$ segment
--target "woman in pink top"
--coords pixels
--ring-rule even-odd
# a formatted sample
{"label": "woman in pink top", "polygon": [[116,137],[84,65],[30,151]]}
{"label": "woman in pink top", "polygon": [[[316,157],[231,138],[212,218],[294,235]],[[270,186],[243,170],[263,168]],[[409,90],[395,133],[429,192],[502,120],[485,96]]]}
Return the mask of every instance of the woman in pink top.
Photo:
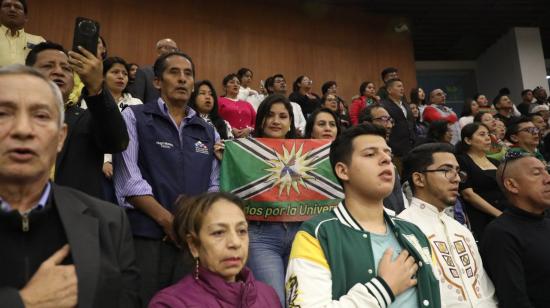
{"label": "woman in pink top", "polygon": [[240,87],[240,83],[237,74],[228,74],[223,80],[223,86],[225,90],[225,96],[219,98],[218,102],[219,104],[219,115],[231,125],[233,134],[237,138],[241,138],[248,137],[254,129],[254,126],[256,115],[255,111],[251,104],[245,101],[238,100],[238,96]]}

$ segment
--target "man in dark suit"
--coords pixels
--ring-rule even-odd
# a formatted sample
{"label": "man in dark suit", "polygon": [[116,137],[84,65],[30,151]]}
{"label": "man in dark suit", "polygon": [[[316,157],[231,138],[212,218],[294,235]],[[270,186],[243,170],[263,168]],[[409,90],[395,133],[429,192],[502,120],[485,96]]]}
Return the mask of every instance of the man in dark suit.
{"label": "man in dark suit", "polygon": [[[135,80],[133,84],[128,89],[132,96],[140,99],[144,103],[156,102],[160,96],[160,92],[154,85],[154,76],[153,67],[151,64],[150,66],[146,66],[137,70]],[[178,50],[176,42],[169,38],[159,40],[156,44],[156,49],[158,57]]]}
{"label": "man in dark suit", "polygon": [[[62,46],[51,42],[45,42],[37,45],[27,56],[26,65],[35,68],[57,85],[61,91],[65,105],[65,120],[68,127],[68,134],[64,145],[56,161],[54,179],[55,183],[71,187],[98,198],[104,198],[102,187],[102,170],[104,153],[118,153],[126,149],[129,139],[125,123],[109,91],[103,84],[103,66],[100,59],[83,49],[81,54],[70,51],[70,59],[66,54]],[[82,92],[88,106],[86,110],[78,107],[77,102],[68,101],[73,87],[73,72],[78,73],[85,86]]]}
{"label": "man in dark suit", "polygon": [[414,128],[414,118],[411,110],[407,103],[403,103],[404,91],[404,87],[402,81],[398,79],[389,79],[386,83],[388,94],[388,99],[381,102],[381,104],[386,110],[394,121],[394,125],[389,138],[389,144],[392,149],[394,156],[394,162],[400,170],[400,159],[412,149],[416,141],[416,136]]}
{"label": "man in dark suit", "polygon": [[63,122],[64,110],[62,96],[57,86],[37,71],[28,67],[18,65],[0,69],[0,242],[2,246],[0,254],[0,306],[7,307],[135,307],[139,305],[138,289],[139,275],[136,269],[132,239],[127,219],[122,209],[72,189],[55,185],[49,181],[50,171],[54,164],[57,153],[62,149],[67,133],[67,125]]}

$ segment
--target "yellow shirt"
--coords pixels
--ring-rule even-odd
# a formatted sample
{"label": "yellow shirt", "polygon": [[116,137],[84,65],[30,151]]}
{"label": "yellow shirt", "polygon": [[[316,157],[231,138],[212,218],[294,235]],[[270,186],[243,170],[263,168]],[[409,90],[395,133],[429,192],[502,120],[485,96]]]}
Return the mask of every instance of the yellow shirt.
{"label": "yellow shirt", "polygon": [[45,39],[40,36],[29,34],[24,31],[24,29],[18,30],[14,36],[11,35],[11,31],[3,25],[0,25],[0,67],[13,64],[24,64],[26,56],[35,45],[45,41]]}

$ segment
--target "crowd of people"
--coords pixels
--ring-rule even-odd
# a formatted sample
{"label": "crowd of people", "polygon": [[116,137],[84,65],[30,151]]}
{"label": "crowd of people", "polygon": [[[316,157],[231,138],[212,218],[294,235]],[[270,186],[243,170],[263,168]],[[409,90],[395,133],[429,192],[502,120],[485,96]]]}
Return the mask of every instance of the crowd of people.
{"label": "crowd of people", "polygon": [[[107,42],[100,36],[96,55],[81,47],[67,52],[61,45],[24,32],[28,8],[25,0],[0,0],[0,238],[5,247],[0,254],[0,306],[13,307],[480,307],[550,307],[550,219],[550,178],[547,163],[550,158],[550,105],[545,88],[525,89],[520,104],[512,103],[510,91],[503,87],[490,103],[487,94],[477,94],[465,102],[460,117],[447,103],[444,89],[413,88],[407,96],[397,68],[382,69],[380,87],[373,81],[360,82],[358,94],[346,100],[338,93],[338,81],[324,81],[317,96],[309,75],[297,76],[288,94],[285,76],[279,72],[265,78],[260,89],[252,89],[253,70],[244,66],[220,80],[195,80],[195,72],[201,68],[168,37],[156,43],[158,57],[151,66],[140,66],[108,53]],[[293,139],[327,139],[330,143],[330,165],[345,194],[339,205],[308,220],[288,222],[255,221],[246,214],[246,202],[229,192],[220,192],[220,168],[227,140],[242,138]],[[223,87],[221,95],[216,94],[215,83]]]}

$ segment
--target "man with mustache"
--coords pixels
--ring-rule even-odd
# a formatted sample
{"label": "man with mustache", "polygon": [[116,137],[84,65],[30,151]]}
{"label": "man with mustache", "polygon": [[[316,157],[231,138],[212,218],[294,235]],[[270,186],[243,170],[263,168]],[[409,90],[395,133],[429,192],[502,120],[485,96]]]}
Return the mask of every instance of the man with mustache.
{"label": "man with mustache", "polygon": [[38,43],[45,41],[41,36],[33,35],[25,32],[24,27],[28,19],[28,7],[25,0],[0,0],[0,67],[11,64],[24,64],[25,58],[31,49]]}
{"label": "man with mustache", "polygon": [[395,178],[390,149],[385,141],[386,131],[380,127],[364,123],[346,130],[331,144],[330,159],[333,171],[344,188],[345,199],[331,211],[320,215],[304,223],[294,239],[287,272],[286,285],[289,307],[390,307],[440,307],[439,286],[432,272],[430,246],[428,240],[416,225],[388,215],[384,210],[383,201],[393,189]]}
{"label": "man with mustache", "polygon": [[434,267],[434,274],[439,280],[443,307],[459,307],[496,308],[496,301],[494,297],[494,286],[485,272],[475,239],[470,231],[444,212],[445,208],[454,205],[459,194],[459,184],[465,175],[459,170],[459,165],[453,153],[453,148],[450,144],[436,143],[429,143],[414,148],[403,160],[403,177],[408,180],[414,196],[409,207],[399,214],[398,217],[413,223],[419,227],[429,239],[432,249],[435,262]]}
{"label": "man with mustache", "polygon": [[142,283],[141,294],[146,306],[155,293],[161,289],[176,282],[192,269],[189,263],[185,266],[181,259],[181,252],[173,243],[173,205],[179,195],[193,196],[208,191],[217,191],[219,187],[219,166],[214,154],[214,143],[219,140],[219,136],[213,127],[202,119],[197,112],[187,105],[194,87],[195,67],[190,57],[182,52],[170,52],[159,57],[154,64],[155,85],[160,91],[160,96],[157,101],[146,104],[130,106],[124,110],[122,114],[128,128],[130,142],[126,151],[113,157],[115,191],[119,204],[128,208],[127,212],[134,237],[137,264],[142,274]]}

